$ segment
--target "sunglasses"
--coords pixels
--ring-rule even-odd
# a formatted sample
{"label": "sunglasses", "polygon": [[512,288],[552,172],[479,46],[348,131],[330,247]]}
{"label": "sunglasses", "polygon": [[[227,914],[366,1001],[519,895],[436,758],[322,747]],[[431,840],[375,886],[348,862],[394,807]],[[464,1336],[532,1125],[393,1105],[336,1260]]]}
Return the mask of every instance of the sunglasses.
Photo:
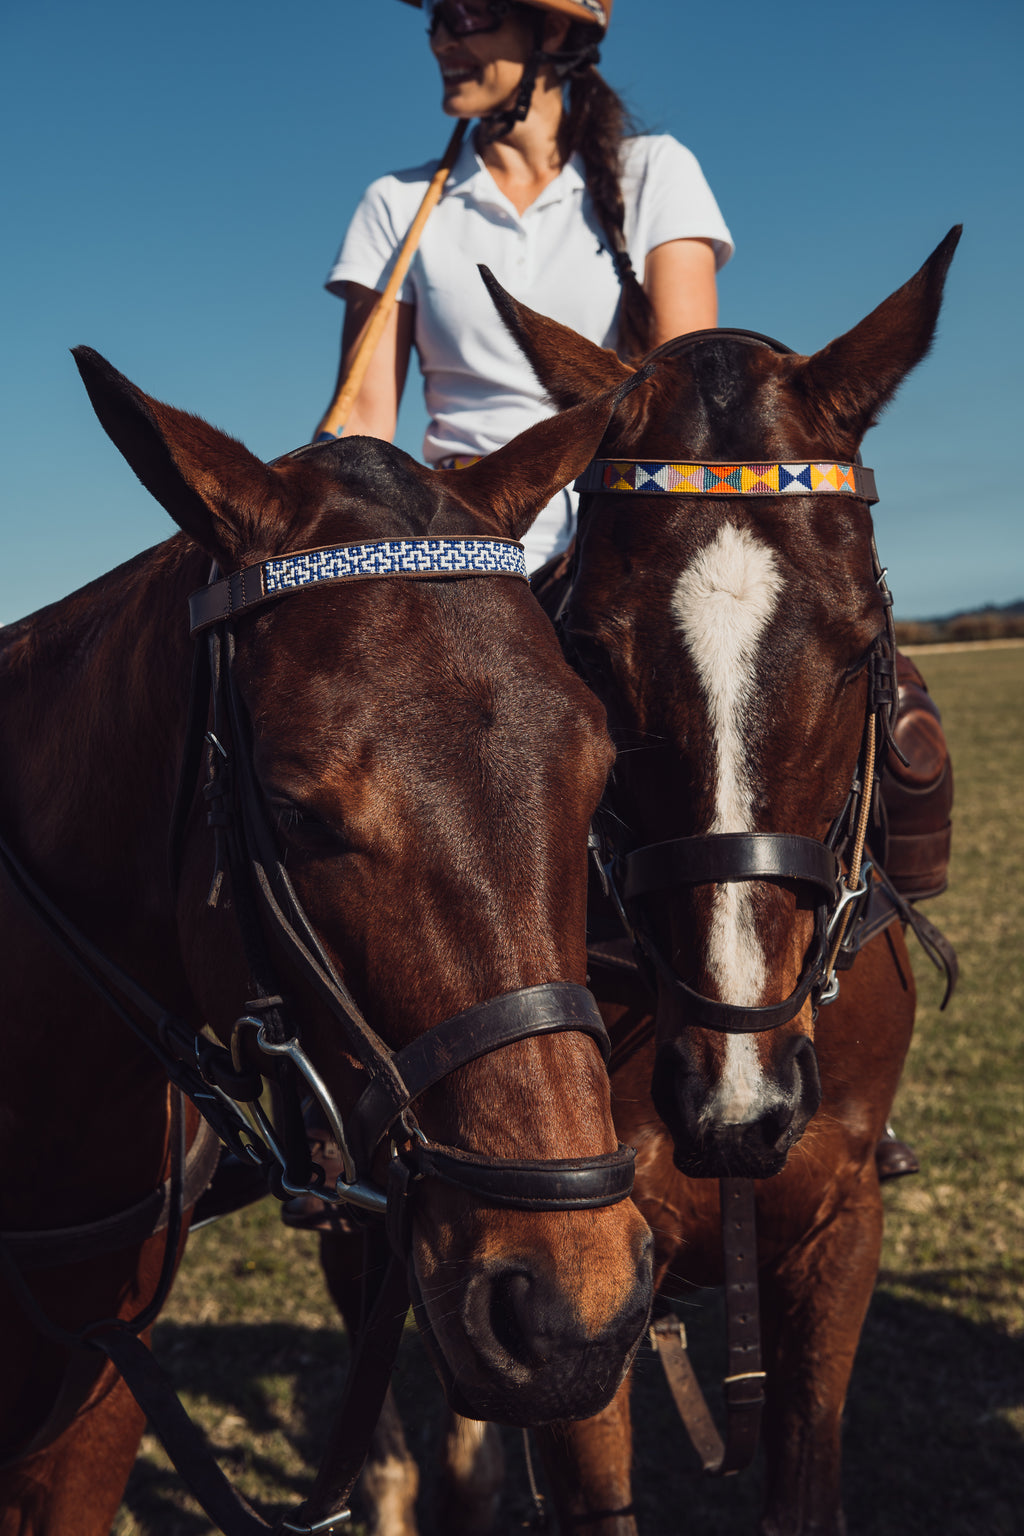
{"label": "sunglasses", "polygon": [[511,8],[509,0],[427,0],[428,20],[428,34],[433,37],[442,21],[450,36],[457,37],[496,32],[501,28]]}

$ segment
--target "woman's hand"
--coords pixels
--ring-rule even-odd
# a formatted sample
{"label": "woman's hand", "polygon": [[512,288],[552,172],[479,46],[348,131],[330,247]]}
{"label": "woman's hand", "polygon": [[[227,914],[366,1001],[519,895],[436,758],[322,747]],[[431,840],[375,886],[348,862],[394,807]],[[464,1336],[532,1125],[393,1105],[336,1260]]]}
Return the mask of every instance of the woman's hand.
{"label": "woman's hand", "polygon": [[653,324],[650,344],[652,348],[687,332],[714,327],[717,322],[716,260],[713,243],[702,239],[678,239],[656,246],[647,254],[643,286],[653,308]]}
{"label": "woman's hand", "polygon": [[[362,385],[340,435],[367,435],[391,441],[396,431],[398,410],[407,374],[412,345],[415,305],[399,301],[394,307],[368,366]],[[340,367],[332,404],[340,392],[380,294],[373,290],[350,282],[347,287]],[[313,435],[313,442],[323,431],[330,412],[322,418]]]}

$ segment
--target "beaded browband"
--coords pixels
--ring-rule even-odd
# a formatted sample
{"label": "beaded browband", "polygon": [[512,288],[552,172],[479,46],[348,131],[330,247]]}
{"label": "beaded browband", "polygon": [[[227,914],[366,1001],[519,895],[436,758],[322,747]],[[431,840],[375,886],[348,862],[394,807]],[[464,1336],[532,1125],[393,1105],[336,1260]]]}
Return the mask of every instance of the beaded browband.
{"label": "beaded browband", "polygon": [[190,634],[290,591],[326,582],[394,576],[436,578],[496,575],[528,579],[522,544],[506,538],[452,537],[388,539],[320,548],[270,559],[244,568],[193,593],[189,599]]}
{"label": "beaded browband", "polygon": [[852,496],[873,504],[878,500],[873,471],[858,464],[827,462],[757,463],[704,463],[595,459],[574,484],[577,492],[625,492],[649,494],[716,496],[761,496],[839,494]]}

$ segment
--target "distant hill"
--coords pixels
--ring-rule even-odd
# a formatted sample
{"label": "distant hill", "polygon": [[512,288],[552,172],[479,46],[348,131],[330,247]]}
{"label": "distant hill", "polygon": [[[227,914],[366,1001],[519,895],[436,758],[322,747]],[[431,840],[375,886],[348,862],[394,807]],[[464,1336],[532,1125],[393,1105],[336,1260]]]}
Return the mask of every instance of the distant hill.
{"label": "distant hill", "polygon": [[1003,605],[990,604],[974,610],[965,610],[943,617],[921,620],[896,621],[897,642],[901,644],[924,644],[948,641],[966,641],[1024,637],[1024,597]]}

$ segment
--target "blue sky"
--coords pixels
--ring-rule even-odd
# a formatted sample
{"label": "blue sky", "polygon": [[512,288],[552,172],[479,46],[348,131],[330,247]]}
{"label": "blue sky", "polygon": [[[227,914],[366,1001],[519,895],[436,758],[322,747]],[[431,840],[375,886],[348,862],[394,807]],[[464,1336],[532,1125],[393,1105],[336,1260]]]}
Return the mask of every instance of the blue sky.
{"label": "blue sky", "polygon": [[[54,0],[7,8],[2,25],[3,211],[0,407],[3,459],[0,621],[8,621],[62,595],[167,534],[170,520],[141,489],[96,422],[67,350],[80,341],[96,347],[148,392],[205,416],[268,458],[306,441],[333,387],[342,307],[321,284],[362,187],[377,174],[440,153],[449,133],[420,15],[396,1],[180,0],[168,9],[113,0],[90,7]],[[692,8],[661,0],[617,0],[602,67],[648,129],[672,132],[698,154],[737,241],[738,253],[720,279],[721,323],[763,331],[802,351],[814,350],[861,318],[918,267],[954,222],[965,223],[936,346],[864,445],[884,498],[876,510],[879,544],[902,618],[1024,597],[1024,543],[1018,458],[1022,436],[1022,135],[1020,75],[1024,9],[1017,0],[751,4]],[[418,454],[423,416],[413,372],[399,429],[400,446]]]}

